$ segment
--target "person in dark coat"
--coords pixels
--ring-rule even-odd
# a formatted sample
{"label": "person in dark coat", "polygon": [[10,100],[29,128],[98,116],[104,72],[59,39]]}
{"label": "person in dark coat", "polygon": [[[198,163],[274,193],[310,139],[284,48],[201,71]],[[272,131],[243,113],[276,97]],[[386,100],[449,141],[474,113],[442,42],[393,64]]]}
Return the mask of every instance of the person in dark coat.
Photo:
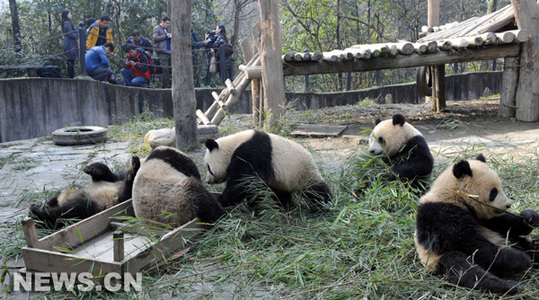
{"label": "person in dark coat", "polygon": [[233,80],[234,72],[233,67],[234,69],[234,64],[232,56],[233,50],[230,44],[226,35],[226,30],[224,25],[218,25],[215,31],[216,39],[213,45],[214,51],[217,51],[216,56],[220,62],[221,58],[219,57],[220,51],[221,46],[224,47],[225,61],[225,69],[220,71],[220,76],[223,82],[227,79]]}
{"label": "person in dark coat", "polygon": [[62,19],[63,41],[63,48],[67,61],[68,78],[74,78],[75,74],[74,69],[75,60],[79,59],[79,52],[77,40],[78,36],[77,32],[72,22],[72,17],[71,13],[68,9],[64,9],[62,13]]}
{"label": "person in dark coat", "polygon": [[135,29],[132,33],[132,36],[128,38],[124,45],[122,47],[123,51],[127,53],[128,51],[128,47],[129,45],[133,45],[137,48],[142,48],[144,51],[149,53],[150,55],[153,54],[153,48],[151,42],[147,39],[141,36],[141,35],[140,31]]}

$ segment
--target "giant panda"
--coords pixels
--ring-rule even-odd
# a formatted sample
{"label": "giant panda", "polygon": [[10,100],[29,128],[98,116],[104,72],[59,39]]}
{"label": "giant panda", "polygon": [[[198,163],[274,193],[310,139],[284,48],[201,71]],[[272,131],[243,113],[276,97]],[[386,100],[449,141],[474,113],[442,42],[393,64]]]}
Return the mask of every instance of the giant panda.
{"label": "giant panda", "polygon": [[480,155],[474,160],[462,160],[448,167],[435,181],[428,192],[421,197],[417,209],[415,240],[416,249],[422,264],[426,266],[427,270],[447,277],[450,282],[464,287],[489,291],[496,293],[517,293],[517,282],[503,279],[497,276],[517,273],[525,270],[532,263],[533,245],[526,237],[539,223],[539,214],[532,210],[524,210],[518,216],[508,212],[511,202],[502,190],[502,182],[496,173],[487,166],[484,156]]}
{"label": "giant panda", "polygon": [[252,197],[250,190],[245,186],[245,182],[255,177],[259,178],[271,189],[282,204],[290,204],[292,193],[302,191],[307,198],[320,202],[327,202],[331,196],[330,189],[317,169],[312,155],[298,143],[280,136],[255,130],[245,130],[235,134],[215,139],[208,139],[205,143],[207,148],[204,159],[207,169],[207,183],[212,184],[218,184],[226,181],[226,186],[218,201],[226,207],[240,203],[243,199]]}
{"label": "giant panda", "polygon": [[386,178],[390,181],[396,180],[398,178],[407,180],[413,183],[418,179],[425,179],[432,173],[434,162],[433,158],[426,141],[420,131],[407,122],[404,116],[400,114],[394,114],[391,119],[385,120],[376,119],[375,125],[369,138],[369,154],[376,155],[384,154],[394,165],[391,166]]}
{"label": "giant panda", "polygon": [[203,221],[211,223],[220,218],[225,212],[215,197],[203,186],[198,168],[190,158],[180,151],[174,148],[166,146],[159,146],[153,150],[141,166],[135,178],[133,186],[133,205],[135,216],[145,223],[157,223],[166,224],[174,227],[178,227],[198,217]]}
{"label": "giant panda", "polygon": [[126,172],[114,173],[104,164],[99,162],[91,164],[85,167],[83,171],[92,177],[92,183],[84,187],[65,187],[54,195],[45,205],[39,204],[32,204],[30,207],[30,215],[43,222],[46,227],[53,228],[63,227],[66,223],[65,220],[72,219],[84,219],[131,198],[132,187],[135,176],[140,166],[140,161],[137,156],[133,156],[130,167]]}

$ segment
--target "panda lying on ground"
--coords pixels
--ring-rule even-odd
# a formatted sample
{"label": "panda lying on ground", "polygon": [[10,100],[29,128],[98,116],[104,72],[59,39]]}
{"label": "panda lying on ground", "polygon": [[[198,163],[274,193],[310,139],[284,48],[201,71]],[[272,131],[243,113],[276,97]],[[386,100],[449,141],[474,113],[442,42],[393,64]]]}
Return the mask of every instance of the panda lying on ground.
{"label": "panda lying on ground", "polygon": [[207,148],[204,160],[208,168],[207,177],[207,183],[212,184],[226,182],[226,187],[219,199],[223,206],[228,207],[239,203],[245,198],[251,198],[250,192],[245,186],[245,181],[257,177],[270,187],[282,204],[288,204],[291,200],[292,193],[302,190],[309,199],[324,202],[328,201],[331,196],[330,190],[315,165],[312,155],[298,143],[276,135],[254,130],[247,130],[232,135],[220,138],[216,140],[210,139],[205,142]]}
{"label": "panda lying on ground", "polygon": [[182,152],[174,148],[165,146],[160,146],[154,149],[142,165],[134,180],[133,191],[133,205],[136,217],[140,218],[145,222],[156,222],[178,227],[198,217],[202,220],[210,223],[215,221],[225,213],[222,207],[217,200],[202,184],[200,174],[194,162]]}
{"label": "panda lying on ground", "polygon": [[539,224],[539,214],[532,210],[524,210],[518,216],[505,212],[512,204],[503,191],[501,181],[497,174],[486,165],[484,156],[479,155],[476,160],[462,160],[452,165],[440,175],[432,185],[430,191],[421,197],[417,210],[415,241],[416,249],[422,262],[428,270],[447,277],[451,283],[470,288],[485,290],[497,293],[516,293],[518,282],[501,279],[499,275],[519,273],[531,266],[535,246],[525,237]]}
{"label": "panda lying on ground", "polygon": [[135,155],[132,159],[131,166],[127,172],[117,174],[112,172],[109,167],[102,163],[92,163],[84,168],[84,172],[92,177],[92,183],[85,187],[65,187],[60,191],[44,205],[40,204],[32,204],[30,208],[30,215],[36,219],[42,221],[46,227],[53,228],[58,228],[66,225],[65,220],[72,219],[84,219],[131,198],[133,181],[140,166],[140,160]]}
{"label": "panda lying on ground", "polygon": [[420,132],[406,121],[404,116],[400,114],[394,114],[392,119],[382,121],[378,118],[375,122],[376,125],[372,131],[369,141],[369,152],[373,155],[377,155],[384,154],[395,165],[392,165],[387,176],[388,181],[392,181],[398,178],[408,180],[413,184],[418,179],[426,179],[432,173],[434,161],[425,139]]}

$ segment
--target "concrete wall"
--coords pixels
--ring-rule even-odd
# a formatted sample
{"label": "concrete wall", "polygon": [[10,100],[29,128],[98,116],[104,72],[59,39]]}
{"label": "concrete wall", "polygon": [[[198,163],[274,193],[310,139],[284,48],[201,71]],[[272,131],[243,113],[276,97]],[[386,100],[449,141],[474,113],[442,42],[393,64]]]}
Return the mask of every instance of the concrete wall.
{"label": "concrete wall", "polygon": [[[79,79],[24,78],[17,79],[0,79],[0,142],[5,142],[51,135],[54,130],[64,127],[86,125],[103,126],[125,122],[147,110],[151,111],[156,117],[173,117],[173,109],[170,90],[162,89],[148,89],[113,85],[92,80]],[[423,101],[418,95],[415,83],[411,83],[356,91],[333,93],[288,93],[287,98],[296,110],[315,109],[340,105],[355,104],[365,98],[376,99],[378,103],[385,103],[386,94],[392,94],[393,103],[419,103]],[[501,93],[501,71],[447,76],[446,87],[448,100],[466,100],[480,98],[486,86],[494,93]],[[205,111],[213,102],[210,89],[196,89],[197,108]],[[246,91],[237,105],[232,108],[232,113],[251,113],[251,92]]]}
{"label": "concrete wall", "polygon": [[[376,103],[383,104],[387,103],[386,95],[391,95],[392,103],[424,103],[424,97],[420,97],[415,82],[410,83],[379,87],[375,87],[356,91],[325,93],[291,93],[287,94],[287,100],[292,103],[292,107],[297,110],[317,109],[325,107],[330,107],[340,105],[353,105],[367,98],[375,101]],[[502,87],[502,76],[503,72],[477,72],[446,76],[446,100],[471,100],[481,98],[487,86],[493,94],[500,94]]]}

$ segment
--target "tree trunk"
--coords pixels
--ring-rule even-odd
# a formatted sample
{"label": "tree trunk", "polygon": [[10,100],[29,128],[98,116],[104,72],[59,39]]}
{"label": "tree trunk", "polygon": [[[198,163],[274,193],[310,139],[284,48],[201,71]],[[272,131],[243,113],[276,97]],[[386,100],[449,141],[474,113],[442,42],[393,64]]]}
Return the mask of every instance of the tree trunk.
{"label": "tree trunk", "polygon": [[197,132],[196,102],[193,79],[193,71],[190,34],[191,30],[191,13],[192,7],[191,0],[185,0],[181,1],[173,1],[171,9],[173,18],[171,19],[172,47],[171,59],[172,71],[172,96],[174,113],[176,137],[176,147],[179,149],[193,149],[198,147]]}
{"label": "tree trunk", "polygon": [[18,52],[22,50],[22,46],[20,33],[19,20],[17,8],[16,0],[9,0],[10,12],[11,10],[12,26],[13,34],[15,46],[15,51]]}
{"label": "tree trunk", "polygon": [[261,49],[260,53],[262,69],[262,81],[265,115],[266,113],[265,126],[267,130],[271,130],[277,124],[277,120],[284,114],[286,102],[284,87],[282,58],[282,49],[281,30],[279,20],[278,0],[259,0],[259,4],[261,17]]}
{"label": "tree trunk", "polygon": [[537,25],[539,22],[539,15],[536,0],[511,0],[511,2],[519,29],[528,29],[530,36],[528,41],[522,43],[520,61],[520,66],[516,96],[516,112],[515,116],[518,121],[534,122],[539,120],[539,54],[537,50],[539,46],[539,29]]}

